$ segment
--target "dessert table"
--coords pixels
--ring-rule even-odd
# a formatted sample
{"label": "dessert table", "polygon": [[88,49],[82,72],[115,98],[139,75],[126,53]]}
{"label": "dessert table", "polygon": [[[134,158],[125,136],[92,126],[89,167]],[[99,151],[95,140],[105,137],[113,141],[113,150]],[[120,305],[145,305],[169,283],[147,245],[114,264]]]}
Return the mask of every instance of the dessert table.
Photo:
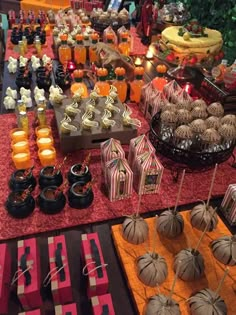
{"label": "dessert table", "polygon": [[[9,192],[8,183],[10,175],[15,169],[10,157],[10,142],[9,131],[16,126],[16,118],[14,113],[8,113],[1,103],[0,125],[0,152],[0,173],[2,177],[0,184],[0,242],[8,241],[13,259],[12,268],[12,275],[15,271],[17,262],[16,257],[17,253],[16,240],[28,238],[37,235],[41,254],[41,262],[42,280],[48,274],[47,237],[64,234],[66,238],[74,299],[77,304],[79,314],[91,315],[91,306],[86,294],[86,282],[82,275],[82,266],[80,258],[81,234],[85,233],[98,232],[105,260],[108,265],[107,269],[109,280],[109,292],[111,293],[116,314],[134,315],[138,313],[132,301],[132,297],[127,286],[127,281],[122,270],[111,236],[111,226],[123,222],[124,216],[132,214],[138,205],[138,195],[133,191],[132,198],[111,203],[106,195],[101,174],[100,149],[95,149],[87,151],[82,150],[69,154],[62,171],[65,177],[71,165],[83,161],[87,154],[91,151],[91,159],[90,170],[95,181],[93,188],[95,196],[93,204],[89,208],[81,210],[72,209],[67,204],[63,211],[56,215],[46,215],[41,213],[37,205],[32,215],[25,219],[19,220],[12,218],[6,211],[4,205]],[[175,175],[178,166],[168,160],[159,155],[158,157],[166,168],[163,177],[159,193],[155,195],[144,195],[141,200],[140,213],[145,217],[153,217],[158,214],[164,209],[174,206],[179,185]],[[186,174],[182,192],[179,203],[179,210],[191,209],[200,200],[207,200],[212,173],[212,169],[204,172],[192,172]],[[236,172],[232,165],[234,161],[232,156],[229,160],[219,165],[217,173],[211,201],[213,206],[219,206],[228,185],[236,182]],[[33,173],[37,179],[41,167],[37,154],[36,138],[34,132],[34,112],[30,111],[29,116],[32,133],[30,137],[30,151],[35,167]],[[58,161],[62,161],[64,157],[60,150],[60,146],[54,113],[53,109],[47,109],[47,120],[52,129]],[[150,61],[144,59],[143,64],[145,71],[145,81],[148,82],[156,76],[155,68],[158,60],[154,58]],[[149,126],[143,115],[139,112],[136,104],[129,104],[134,112],[133,117],[140,119],[142,126],[139,130],[139,134],[148,133]],[[53,304],[46,289],[42,291],[44,303],[43,310],[46,315],[54,314]],[[9,74],[7,70],[7,62],[4,64],[3,98],[8,86],[14,88],[14,76]],[[15,315],[22,309],[12,287],[11,294],[9,314]],[[37,186],[32,195],[37,199],[40,190]],[[124,148],[127,156],[128,150],[127,144]],[[230,233],[225,227],[224,233]],[[234,228],[231,232],[236,232]]]}

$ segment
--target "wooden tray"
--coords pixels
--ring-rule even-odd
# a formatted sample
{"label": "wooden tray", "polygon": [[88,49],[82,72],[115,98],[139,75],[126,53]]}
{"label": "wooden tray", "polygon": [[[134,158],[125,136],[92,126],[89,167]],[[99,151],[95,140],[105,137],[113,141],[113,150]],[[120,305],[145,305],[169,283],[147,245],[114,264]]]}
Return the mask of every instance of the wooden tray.
{"label": "wooden tray", "polygon": [[79,108],[81,109],[81,113],[76,116],[72,121],[72,124],[78,128],[78,131],[72,132],[69,135],[61,134],[60,129],[60,123],[63,118],[65,106],[72,103],[72,99],[65,99],[62,106],[58,107],[54,107],[57,124],[59,135],[61,150],[65,153],[71,152],[79,149],[83,149],[100,148],[100,143],[110,138],[114,138],[120,140],[122,144],[129,144],[131,139],[137,136],[137,129],[134,125],[128,126],[123,126],[122,119],[122,114],[124,110],[123,104],[118,100],[113,104],[120,108],[120,113],[114,113],[112,119],[116,121],[115,125],[109,129],[103,129],[100,122],[103,111],[105,105],[106,97],[100,97],[96,109],[101,110],[101,115],[95,114],[94,120],[99,122],[98,128],[93,128],[90,130],[85,130],[81,129],[81,118],[85,111],[86,101],[87,103],[88,99],[83,99]]}
{"label": "wooden tray", "polygon": [[[144,307],[148,298],[158,293],[158,289],[146,286],[137,278],[136,269],[135,258],[145,253],[147,248],[152,249],[154,234],[154,226],[157,218],[145,219],[149,226],[149,238],[145,244],[135,245],[131,244],[124,240],[121,234],[122,225],[118,225],[112,226],[112,232],[114,243],[128,282],[135,304],[137,308],[138,314],[143,314]],[[225,267],[214,258],[209,247],[209,243],[213,240],[223,235],[229,235],[230,233],[219,217],[219,222],[216,230],[206,234],[198,250],[203,254],[205,263],[205,275],[199,281],[185,282],[180,279],[177,280],[173,297],[179,304],[182,315],[189,315],[190,311],[186,300],[195,292],[207,287],[214,290],[218,287],[219,282],[223,275]],[[168,276],[166,280],[160,287],[160,292],[164,294],[168,295],[174,278],[174,272],[172,268],[175,255],[181,250],[189,246],[195,247],[200,236],[201,232],[193,228],[190,223],[190,211],[182,212],[185,222],[184,233],[180,236],[173,240],[166,239],[157,233],[156,247],[156,251],[166,259],[168,266]],[[230,268],[230,274],[225,280],[220,292],[221,297],[225,300],[228,310],[228,315],[235,315],[235,306],[233,302],[236,296],[233,287],[235,287],[233,279],[236,275],[236,267]],[[188,242],[186,237],[188,237]]]}

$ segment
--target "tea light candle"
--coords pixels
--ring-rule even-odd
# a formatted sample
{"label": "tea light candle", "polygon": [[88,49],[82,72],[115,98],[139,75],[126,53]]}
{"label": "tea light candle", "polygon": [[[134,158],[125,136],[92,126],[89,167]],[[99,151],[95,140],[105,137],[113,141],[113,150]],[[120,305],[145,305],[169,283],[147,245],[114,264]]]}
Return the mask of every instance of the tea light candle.
{"label": "tea light candle", "polygon": [[36,134],[38,138],[44,137],[48,137],[51,136],[51,130],[50,126],[46,126],[46,125],[44,126],[38,126],[36,129]]}
{"label": "tea light candle", "polygon": [[135,60],[134,64],[136,65],[134,66],[141,66],[142,65],[142,61],[140,57],[137,57]]}
{"label": "tea light candle", "polygon": [[11,146],[14,153],[20,153],[24,152],[29,151],[29,144],[27,140],[23,140],[19,141],[16,141],[18,142],[12,141]]}
{"label": "tea light candle", "polygon": [[39,149],[38,154],[40,161],[43,167],[44,166],[51,166],[55,165],[56,159],[56,151],[54,147],[48,147],[50,148],[43,149]]}
{"label": "tea light candle", "polygon": [[14,153],[13,151],[12,155],[12,159],[17,170],[18,169],[27,169],[32,167],[32,162],[30,158],[30,153],[29,151],[25,151],[25,152]]}
{"label": "tea light candle", "polygon": [[10,133],[10,138],[11,136],[12,141],[17,142],[24,140],[27,140],[27,134],[24,130],[19,128],[14,128],[16,129],[12,129]]}
{"label": "tea light candle", "polygon": [[151,50],[148,50],[146,54],[146,59],[149,60],[153,59],[153,54]]}
{"label": "tea light candle", "polygon": [[50,147],[52,147],[53,143],[53,141],[52,137],[41,137],[43,138],[38,138],[37,140],[37,144],[39,149],[46,149]]}

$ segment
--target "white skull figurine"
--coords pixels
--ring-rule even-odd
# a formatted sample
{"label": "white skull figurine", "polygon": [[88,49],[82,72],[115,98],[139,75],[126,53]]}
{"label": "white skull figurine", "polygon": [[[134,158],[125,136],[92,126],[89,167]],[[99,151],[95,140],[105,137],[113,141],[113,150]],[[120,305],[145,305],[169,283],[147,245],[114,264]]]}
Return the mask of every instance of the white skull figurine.
{"label": "white skull figurine", "polygon": [[37,94],[41,96],[44,96],[45,94],[45,90],[43,89],[38,88],[38,87],[37,85],[34,89],[34,95],[38,95]]}
{"label": "white skull figurine", "polygon": [[5,109],[15,109],[16,101],[10,96],[6,96],[4,99],[3,103],[5,107]]}
{"label": "white skull figurine", "polygon": [[17,69],[17,63],[9,62],[8,66],[7,66],[9,73],[16,73]]}
{"label": "white skull figurine", "polygon": [[22,95],[21,100],[22,98],[22,100],[26,106],[28,108],[32,107],[32,101],[31,97],[27,97],[26,95]]}
{"label": "white skull figurine", "polygon": [[9,96],[16,100],[17,98],[17,91],[13,89],[12,90],[9,86],[6,90],[6,96]]}
{"label": "white skull figurine", "polygon": [[20,56],[20,60],[19,58],[20,62],[20,68],[22,66],[26,66],[27,62],[28,62],[28,58],[22,57],[24,56]]}
{"label": "white skull figurine", "polygon": [[20,90],[21,97],[22,96],[30,97],[31,95],[31,90],[30,89],[26,89],[23,87],[21,87]]}

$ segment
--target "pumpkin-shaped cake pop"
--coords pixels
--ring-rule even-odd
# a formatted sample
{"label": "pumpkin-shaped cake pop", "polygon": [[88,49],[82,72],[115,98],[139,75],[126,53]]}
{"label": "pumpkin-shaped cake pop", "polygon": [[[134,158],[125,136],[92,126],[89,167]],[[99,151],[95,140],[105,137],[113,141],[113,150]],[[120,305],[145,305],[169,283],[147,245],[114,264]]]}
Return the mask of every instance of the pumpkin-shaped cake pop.
{"label": "pumpkin-shaped cake pop", "polygon": [[131,215],[133,216],[128,216],[124,221],[122,227],[122,234],[125,240],[133,244],[140,244],[147,240],[148,234],[148,225],[144,219],[138,215],[136,214]]}
{"label": "pumpkin-shaped cake pop", "polygon": [[227,315],[227,307],[223,299],[215,292],[207,288],[205,288],[194,295],[192,296],[188,299],[191,313],[191,315],[209,315],[207,314],[214,315]]}
{"label": "pumpkin-shaped cake pop", "polygon": [[161,256],[158,254],[154,252],[148,252],[143,255],[137,258],[137,273],[139,278],[141,282],[148,286],[153,287],[162,284],[165,280],[167,276],[168,272],[166,260]]}
{"label": "pumpkin-shaped cake pop", "polygon": [[232,266],[236,266],[236,235],[232,235],[234,236],[224,236],[217,239],[211,242],[210,246],[213,254],[216,259],[220,262],[226,265]]}
{"label": "pumpkin-shaped cake pop", "polygon": [[191,248],[187,248],[182,250],[175,256],[174,263],[174,269],[175,273],[178,269],[178,277],[185,281],[191,281],[199,279],[203,274],[205,269],[203,256],[201,254],[198,250],[195,250]]}
{"label": "pumpkin-shaped cake pop", "polygon": [[163,212],[162,212],[158,218],[156,227],[158,232],[164,236],[168,238],[174,238],[178,236],[183,232],[184,226],[184,221],[182,216],[179,212],[175,212],[171,210],[167,210]]}
{"label": "pumpkin-shaped cake pop", "polygon": [[179,304],[173,299],[168,296],[162,294],[158,294],[149,298],[149,299],[144,312],[144,315],[180,315],[181,313],[180,314]]}
{"label": "pumpkin-shaped cake pop", "polygon": [[217,130],[220,126],[220,118],[215,116],[212,116],[208,117],[205,121],[206,125],[208,129],[212,128]]}
{"label": "pumpkin-shaped cake pop", "polygon": [[208,232],[213,231],[216,227],[218,222],[218,218],[216,212],[215,212],[213,216],[213,212],[215,211],[212,206],[207,206],[206,203],[202,202],[204,203],[196,205],[191,211],[190,214],[190,219],[191,225],[199,230],[204,231],[207,225],[207,230]]}
{"label": "pumpkin-shaped cake pop", "polygon": [[202,99],[198,99],[194,100],[191,104],[192,109],[193,108],[198,107],[205,109],[206,109],[207,106],[206,102]]}

